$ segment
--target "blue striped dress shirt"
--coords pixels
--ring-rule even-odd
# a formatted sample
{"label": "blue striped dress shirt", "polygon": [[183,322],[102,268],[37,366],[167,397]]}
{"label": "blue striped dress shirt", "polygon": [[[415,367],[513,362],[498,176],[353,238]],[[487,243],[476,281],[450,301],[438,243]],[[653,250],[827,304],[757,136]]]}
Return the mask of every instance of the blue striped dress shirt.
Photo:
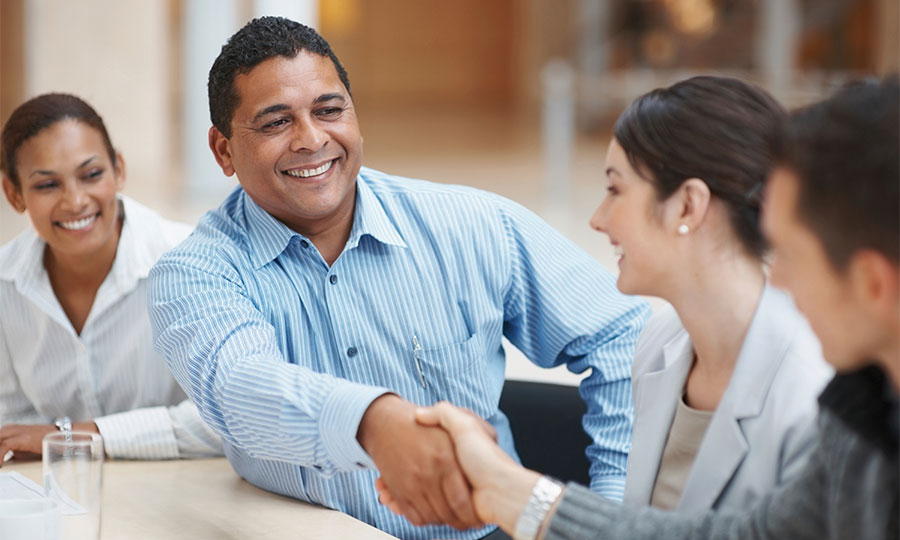
{"label": "blue striped dress shirt", "polygon": [[523,207],[501,197],[474,189],[399,178],[363,167],[357,179],[357,198],[351,233],[343,252],[330,268],[310,241],[265,212],[238,186],[219,208],[204,215],[195,231],[183,244],[164,255],[151,272],[149,297],[155,345],[166,358],[176,378],[196,402],[204,419],[223,437],[230,462],[240,475],[262,488],[337,509],[402,538],[478,538],[489,530],[456,531],[444,526],[416,527],[379,505],[374,487],[375,465],[356,439],[358,425],[370,402],[388,390],[423,406],[443,399],[471,409],[495,425],[503,449],[516,456],[507,420],[497,407],[505,372],[504,335],[537,365],[549,367],[565,364],[576,374],[593,369],[580,385],[588,407],[583,426],[594,441],[588,449],[594,490],[621,499],[632,424],[630,369],[634,345],[650,308],[643,302],[618,293],[613,277],[602,266]]}

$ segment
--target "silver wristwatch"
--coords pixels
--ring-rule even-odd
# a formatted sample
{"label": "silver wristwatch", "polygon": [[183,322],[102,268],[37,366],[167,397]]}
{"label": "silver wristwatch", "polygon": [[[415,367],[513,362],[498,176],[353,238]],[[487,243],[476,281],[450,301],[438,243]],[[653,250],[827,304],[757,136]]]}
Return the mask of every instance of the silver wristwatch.
{"label": "silver wristwatch", "polygon": [[514,540],[535,540],[540,530],[541,525],[555,502],[563,490],[562,484],[546,476],[542,476],[536,483],[524,508],[516,523],[516,528],[513,536]]}

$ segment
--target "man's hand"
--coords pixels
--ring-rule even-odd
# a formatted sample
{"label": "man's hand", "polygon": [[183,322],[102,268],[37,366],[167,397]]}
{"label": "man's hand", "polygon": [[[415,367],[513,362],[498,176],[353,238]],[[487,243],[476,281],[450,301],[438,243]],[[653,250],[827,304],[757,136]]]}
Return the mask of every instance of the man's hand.
{"label": "man's hand", "polygon": [[376,399],[363,416],[357,435],[359,442],[372,458],[380,472],[379,485],[386,486],[393,497],[394,509],[405,516],[414,524],[445,523],[459,530],[484,526],[477,516],[471,499],[470,488],[461,471],[454,455],[452,444],[446,432],[438,427],[428,427],[418,424],[415,419],[416,406],[391,393]]}
{"label": "man's hand", "polygon": [[[474,491],[473,498],[479,519],[487,523],[495,523],[508,532],[514,531],[516,522],[528,499],[540,475],[518,465],[497,445],[495,439],[484,428],[485,422],[470,411],[442,402],[432,407],[417,409],[416,419],[422,426],[438,426],[449,434],[453,442],[457,459]],[[396,503],[394,494],[389,485],[379,481],[375,486],[379,489],[381,502],[396,513],[403,513]]]}
{"label": "man's hand", "polygon": [[[16,424],[11,424],[0,427],[0,466],[2,466],[2,458],[10,450],[14,451],[16,460],[38,457],[42,455],[42,441],[45,435],[58,431],[55,425],[49,424],[30,425]],[[94,432],[99,433],[94,421],[77,423],[73,425],[73,430]]]}

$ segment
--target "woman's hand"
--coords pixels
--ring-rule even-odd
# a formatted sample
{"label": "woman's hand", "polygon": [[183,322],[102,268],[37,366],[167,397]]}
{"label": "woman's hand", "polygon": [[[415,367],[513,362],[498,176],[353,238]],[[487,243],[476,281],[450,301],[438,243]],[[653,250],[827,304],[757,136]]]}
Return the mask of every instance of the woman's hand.
{"label": "woman's hand", "polygon": [[57,431],[57,428],[53,424],[41,425],[31,425],[11,424],[0,427],[0,457],[5,456],[11,449],[15,454],[15,459],[23,459],[40,457],[42,450],[42,442],[44,435]]}
{"label": "woman's hand", "polygon": [[[9,424],[0,427],[0,466],[2,466],[2,457],[6,455],[8,451],[13,451],[17,460],[41,457],[42,452],[42,441],[45,435],[58,431],[57,426],[50,424],[27,425],[21,424]],[[92,421],[73,424],[73,430],[99,433],[98,426]]]}
{"label": "woman's hand", "polygon": [[[508,532],[514,531],[516,522],[529,497],[532,490],[540,475],[521,467],[496,444],[496,435],[491,425],[470,411],[455,407],[445,401],[428,408],[421,408],[416,411],[416,421],[425,426],[439,426],[448,433],[453,443],[457,459],[472,489],[475,508],[479,518],[486,523],[495,523]],[[397,508],[383,482],[376,480],[381,502],[397,514]]]}

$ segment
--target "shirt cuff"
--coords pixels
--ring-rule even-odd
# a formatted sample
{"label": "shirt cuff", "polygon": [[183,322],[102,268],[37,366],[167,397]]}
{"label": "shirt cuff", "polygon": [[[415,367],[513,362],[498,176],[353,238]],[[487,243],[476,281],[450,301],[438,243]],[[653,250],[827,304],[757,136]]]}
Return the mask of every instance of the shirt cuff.
{"label": "shirt cuff", "polygon": [[592,479],[590,490],[599,494],[613,501],[620,502],[623,500],[625,485],[625,476],[605,476]]}
{"label": "shirt cuff", "polygon": [[329,459],[337,469],[345,471],[364,469],[374,469],[375,465],[371,458],[358,442],[357,435],[359,424],[364,414],[374,400],[391,391],[385,388],[375,387],[348,382],[337,386],[328,396],[323,405],[319,421],[319,430],[324,450]]}
{"label": "shirt cuff", "polygon": [[103,440],[106,454],[111,458],[130,459],[173,459],[179,457],[178,448],[167,407],[152,407],[114,414],[94,419]]}

